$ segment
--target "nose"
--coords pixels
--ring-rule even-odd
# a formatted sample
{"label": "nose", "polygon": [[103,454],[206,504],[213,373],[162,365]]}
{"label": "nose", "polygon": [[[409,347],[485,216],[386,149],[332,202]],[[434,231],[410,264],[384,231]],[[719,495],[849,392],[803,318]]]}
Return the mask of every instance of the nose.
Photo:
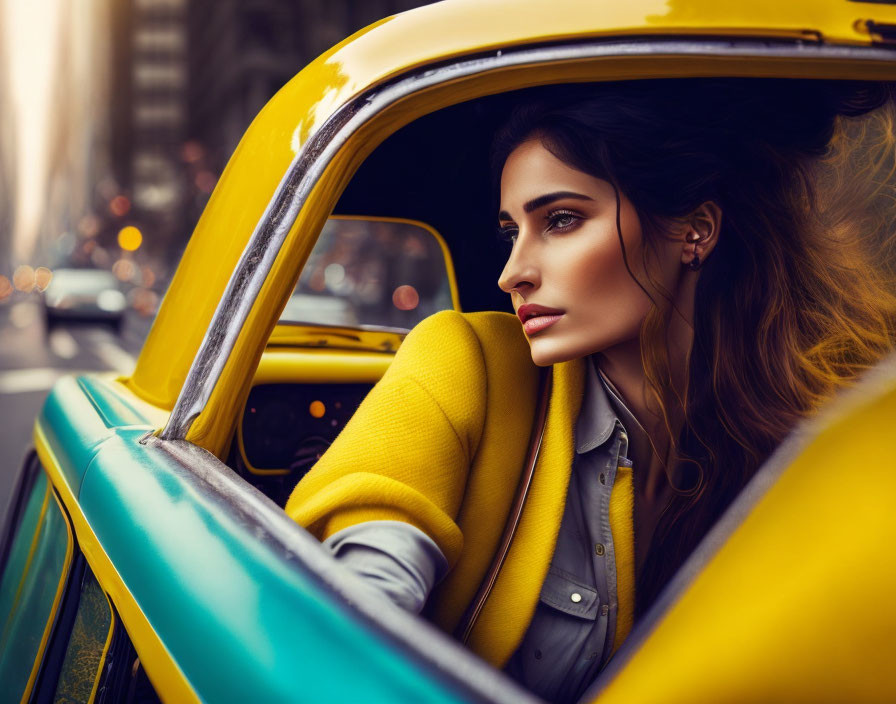
{"label": "nose", "polygon": [[522,238],[518,237],[503,270],[498,279],[498,286],[505,292],[509,294],[515,291],[523,292],[527,290],[537,288],[540,283],[540,274],[533,253],[530,248],[526,247]]}

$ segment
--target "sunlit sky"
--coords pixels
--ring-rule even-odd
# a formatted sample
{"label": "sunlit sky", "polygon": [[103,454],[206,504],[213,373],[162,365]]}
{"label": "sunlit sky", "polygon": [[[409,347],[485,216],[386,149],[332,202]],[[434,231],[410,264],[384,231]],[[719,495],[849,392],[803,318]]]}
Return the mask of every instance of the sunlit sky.
{"label": "sunlit sky", "polygon": [[[29,263],[40,222],[40,215],[45,203],[45,178],[48,162],[48,123],[53,69],[57,67],[57,55],[60,7],[63,0],[3,0],[3,41],[8,58],[9,84],[15,117],[16,174],[16,218],[13,241],[13,259],[15,263]],[[89,1],[77,4],[90,5]]]}

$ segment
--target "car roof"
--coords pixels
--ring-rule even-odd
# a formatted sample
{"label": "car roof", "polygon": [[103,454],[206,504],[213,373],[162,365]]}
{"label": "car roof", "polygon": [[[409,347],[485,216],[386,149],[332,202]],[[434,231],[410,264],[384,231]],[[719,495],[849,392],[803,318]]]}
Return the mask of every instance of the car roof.
{"label": "car roof", "polygon": [[[527,0],[447,0],[384,19],[356,33],[317,58],[294,77],[265,106],[243,136],[222,176],[191,238],[132,375],[126,382],[140,397],[166,410],[173,407],[236,265],[288,170],[306,143],[354,98],[410,71],[440,66],[457,57],[475,57],[516,47],[539,46],[554,42],[608,38],[754,37],[765,41],[830,44],[847,47],[872,45],[874,22],[896,24],[896,7],[839,0],[793,0],[786,2],[747,0],[631,0],[625,3],[587,0],[553,0],[544,3]],[[634,78],[655,76],[659,58],[654,56],[630,75]],[[286,301],[289,281],[266,282]],[[709,73],[726,71],[706,55],[701,60]],[[272,273],[277,276],[289,263],[280,258]],[[600,80],[592,67],[586,80]],[[816,75],[825,76],[822,63]],[[885,70],[894,72],[890,62]]]}

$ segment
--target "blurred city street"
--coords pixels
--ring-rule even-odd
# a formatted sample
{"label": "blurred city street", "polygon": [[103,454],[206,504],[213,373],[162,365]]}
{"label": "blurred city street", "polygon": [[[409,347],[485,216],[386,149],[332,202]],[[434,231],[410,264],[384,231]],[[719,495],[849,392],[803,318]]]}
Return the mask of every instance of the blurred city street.
{"label": "blurred city street", "polygon": [[50,388],[61,375],[83,371],[130,372],[187,241],[245,129],[272,95],[310,60],[356,30],[391,14],[427,3],[423,0],[312,0],[308,2],[219,0],[0,0],[0,420],[2,467],[0,471],[0,512],[5,512],[12,484],[31,443],[34,421]]}
{"label": "blurred city street", "polygon": [[0,426],[0,461],[4,470],[0,473],[0,504],[4,513],[15,476],[32,441],[31,437],[34,421],[50,388],[61,375],[89,371],[110,371],[125,373],[130,371],[149,327],[149,319],[131,313],[125,317],[121,333],[117,334],[107,327],[94,324],[76,324],[56,327],[48,333],[44,325],[42,307],[36,301],[22,301],[0,308],[0,417],[4,421]]}

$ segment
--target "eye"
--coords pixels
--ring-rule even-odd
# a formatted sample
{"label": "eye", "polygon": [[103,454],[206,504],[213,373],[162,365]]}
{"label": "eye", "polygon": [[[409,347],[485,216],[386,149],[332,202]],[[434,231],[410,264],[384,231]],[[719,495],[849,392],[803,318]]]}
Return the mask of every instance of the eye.
{"label": "eye", "polygon": [[513,225],[508,225],[504,226],[500,226],[497,231],[497,236],[499,240],[512,244],[516,240],[519,230],[517,226]]}
{"label": "eye", "polygon": [[551,211],[546,216],[546,220],[548,224],[548,230],[563,231],[569,230],[576,226],[583,218],[580,214],[574,211],[564,209]]}

